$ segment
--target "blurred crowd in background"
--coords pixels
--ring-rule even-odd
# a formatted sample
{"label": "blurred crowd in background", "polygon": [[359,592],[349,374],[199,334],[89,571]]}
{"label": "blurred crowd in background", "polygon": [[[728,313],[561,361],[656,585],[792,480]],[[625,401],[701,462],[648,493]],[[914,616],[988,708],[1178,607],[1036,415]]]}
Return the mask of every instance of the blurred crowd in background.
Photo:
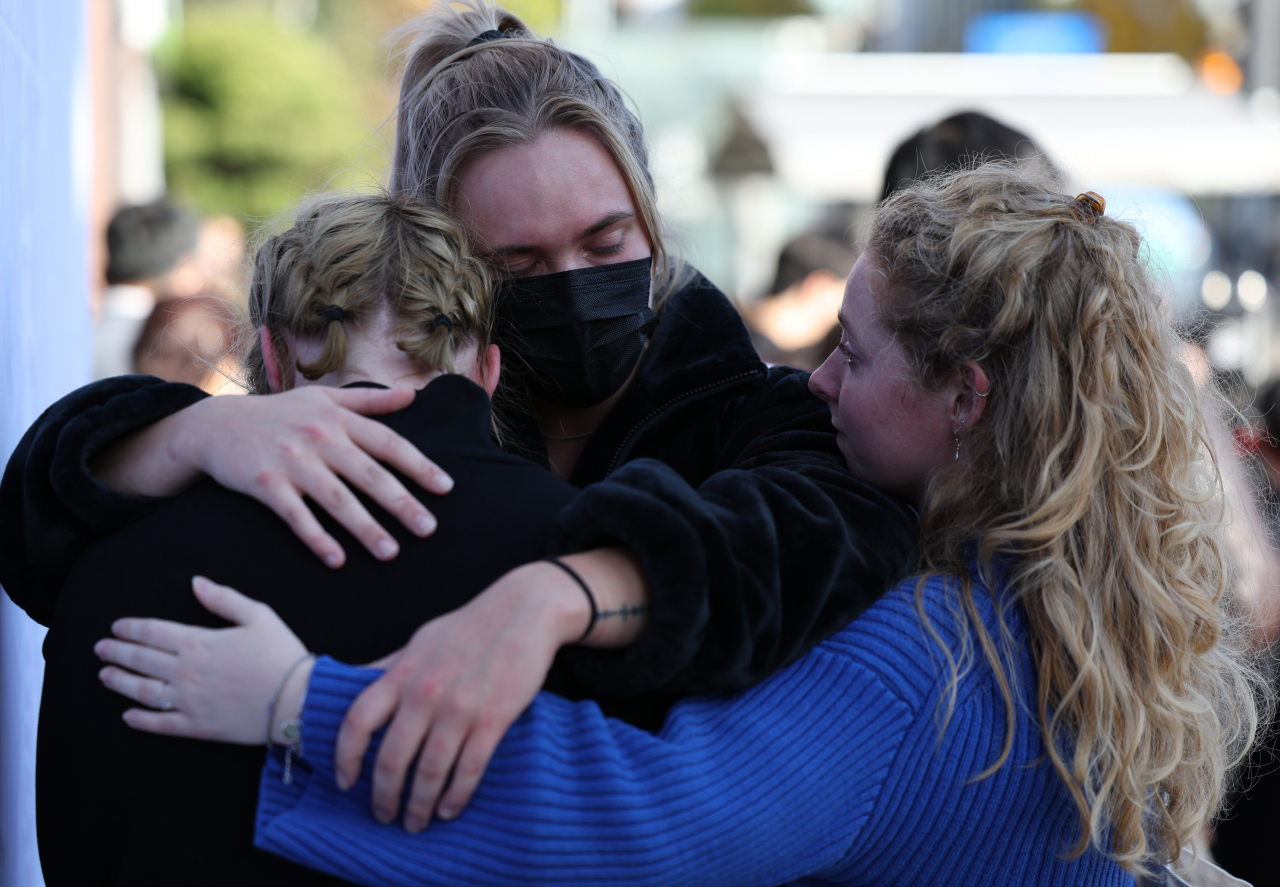
{"label": "blurred crowd in background", "polygon": [[[859,219],[905,181],[975,158],[1040,156],[1060,174],[1069,193],[1090,189],[1106,197],[1107,212],[1140,227],[1201,381],[1230,399],[1221,445],[1239,460],[1229,468],[1250,514],[1241,543],[1251,597],[1274,644],[1279,623],[1276,546],[1280,544],[1280,169],[1280,0],[512,0],[502,4],[543,32],[590,56],[629,93],[647,129],[661,208],[678,227],[678,250],[736,300],[765,360],[814,368],[832,351],[844,278],[856,260]],[[309,189],[369,187],[381,180],[394,138],[395,28],[424,8],[414,0],[113,0],[90,6],[94,139],[93,214],[101,233],[95,267],[95,373],[145,372],[223,393],[240,390],[222,369],[244,294],[244,259],[255,232]],[[1253,763],[1254,787],[1220,831],[1218,849],[1233,870],[1259,884],[1280,883],[1268,836],[1280,825],[1280,790],[1265,788],[1275,764],[1268,748]]]}

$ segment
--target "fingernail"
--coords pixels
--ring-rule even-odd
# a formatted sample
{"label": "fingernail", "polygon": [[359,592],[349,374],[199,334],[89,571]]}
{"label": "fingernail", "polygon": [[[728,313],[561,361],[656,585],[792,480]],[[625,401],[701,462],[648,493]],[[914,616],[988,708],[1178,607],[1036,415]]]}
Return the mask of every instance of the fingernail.
{"label": "fingernail", "polygon": [[395,542],[389,539],[384,539],[377,543],[376,549],[379,557],[383,559],[389,559],[395,556],[398,551],[398,547]]}
{"label": "fingernail", "polygon": [[100,641],[94,644],[93,650],[95,654],[102,658],[105,641]]}
{"label": "fingernail", "polygon": [[324,557],[324,562],[330,569],[337,569],[340,563],[340,559],[338,555],[334,553],[330,553]]}
{"label": "fingernail", "polygon": [[437,521],[431,514],[422,514],[415,518],[414,522],[416,530],[420,535],[425,536],[430,535],[437,527]]}
{"label": "fingernail", "polygon": [[455,808],[451,806],[441,806],[437,812],[439,817],[444,820],[451,820],[456,814]]}
{"label": "fingernail", "polygon": [[377,821],[382,824],[389,824],[392,820],[393,817],[386,811],[381,809],[375,809],[374,814]]}
{"label": "fingernail", "polygon": [[435,479],[434,488],[441,493],[447,493],[452,490],[454,486],[454,482],[452,478],[446,474],[442,473],[438,473]]}
{"label": "fingernail", "polygon": [[404,827],[406,831],[411,833],[420,831],[423,825],[420,819],[415,816],[406,815],[404,819]]}
{"label": "fingernail", "polygon": [[349,778],[344,774],[339,772],[335,776],[335,781],[337,788],[341,791],[346,791],[350,788],[351,782]]}

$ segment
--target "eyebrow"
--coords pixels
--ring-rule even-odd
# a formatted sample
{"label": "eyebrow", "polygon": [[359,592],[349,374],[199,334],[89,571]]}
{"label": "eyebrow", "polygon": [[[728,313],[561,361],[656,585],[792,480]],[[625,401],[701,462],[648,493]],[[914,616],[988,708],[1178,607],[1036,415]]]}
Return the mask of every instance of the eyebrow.
{"label": "eyebrow", "polygon": [[[605,215],[578,234],[578,240],[582,240],[595,235],[607,229],[621,221],[635,217],[635,213],[631,211],[617,211]],[[484,253],[482,258],[488,258],[535,252],[537,248],[531,244],[517,244],[502,247]]]}
{"label": "eyebrow", "polygon": [[842,310],[837,313],[837,321],[842,331],[845,338],[849,340],[855,340],[855,338],[850,330],[850,326]]}

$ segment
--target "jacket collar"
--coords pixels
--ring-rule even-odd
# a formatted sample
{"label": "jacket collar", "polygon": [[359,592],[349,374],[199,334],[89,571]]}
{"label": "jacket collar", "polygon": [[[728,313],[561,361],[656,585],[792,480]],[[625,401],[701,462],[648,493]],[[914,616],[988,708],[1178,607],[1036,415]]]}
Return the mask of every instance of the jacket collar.
{"label": "jacket collar", "polygon": [[643,431],[657,423],[670,411],[697,401],[702,394],[712,395],[729,388],[746,390],[761,385],[767,369],[759,358],[741,316],[721,291],[696,271],[692,280],[671,296],[657,311],[659,322],[649,340],[638,375],[615,407],[611,410],[580,457],[570,480],[578,487],[607,476],[625,457],[626,450]]}
{"label": "jacket collar", "polygon": [[[473,453],[480,449],[495,449],[492,435],[490,401],[484,389],[464,376],[453,374],[442,374],[418,391],[413,402],[405,409],[383,416],[374,416],[421,449],[429,448],[434,453]],[[386,387],[362,385],[358,387]]]}

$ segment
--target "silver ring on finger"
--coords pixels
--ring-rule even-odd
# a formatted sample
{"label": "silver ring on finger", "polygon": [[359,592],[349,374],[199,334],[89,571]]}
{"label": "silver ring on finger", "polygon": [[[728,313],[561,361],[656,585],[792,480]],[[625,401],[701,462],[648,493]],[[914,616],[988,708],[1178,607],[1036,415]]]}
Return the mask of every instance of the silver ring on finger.
{"label": "silver ring on finger", "polygon": [[169,686],[167,682],[163,682],[155,707],[162,711],[169,711],[174,707],[172,702],[163,697]]}

